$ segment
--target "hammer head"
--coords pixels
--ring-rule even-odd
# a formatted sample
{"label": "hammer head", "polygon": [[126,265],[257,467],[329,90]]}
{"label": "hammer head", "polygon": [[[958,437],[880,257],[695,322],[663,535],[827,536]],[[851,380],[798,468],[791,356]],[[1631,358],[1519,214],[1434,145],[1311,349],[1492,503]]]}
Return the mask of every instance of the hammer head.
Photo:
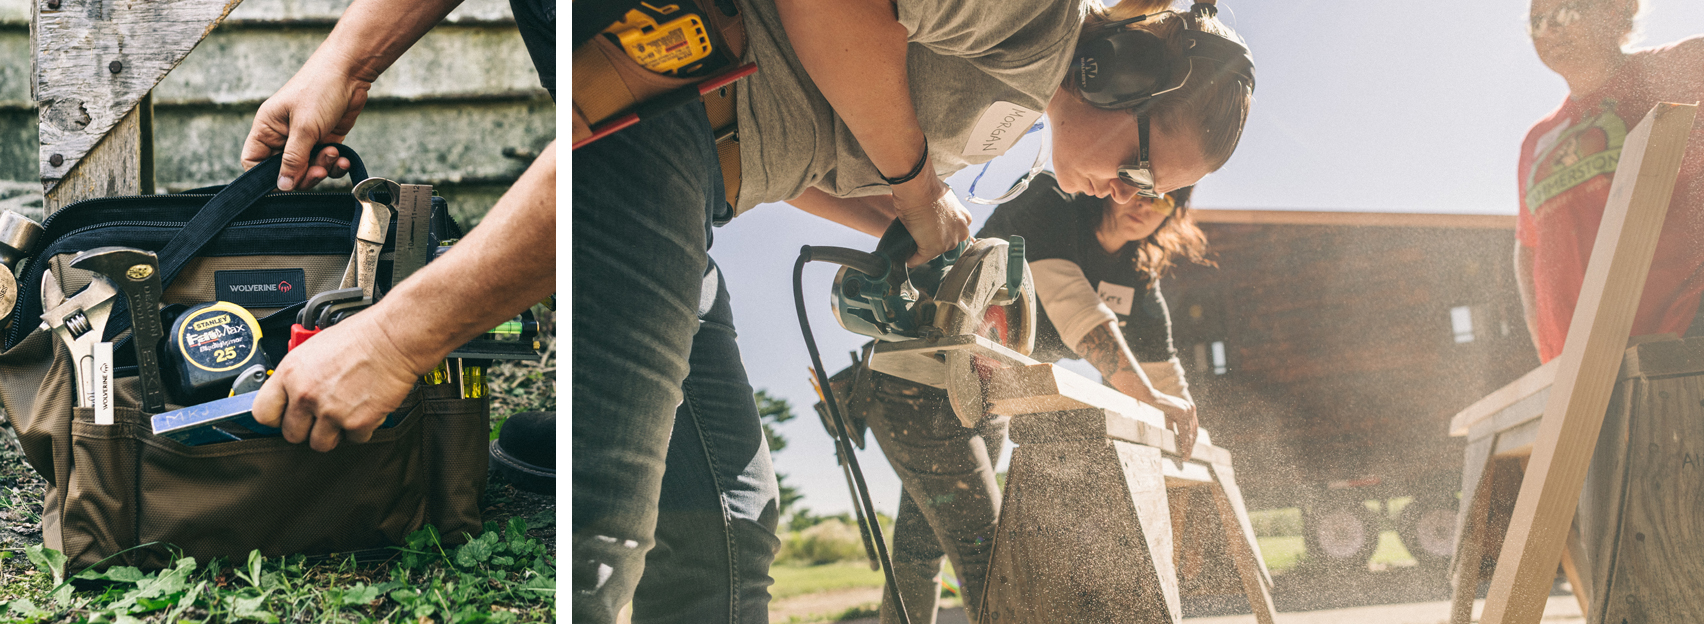
{"label": "hammer head", "polygon": [[87,270],[109,278],[123,290],[126,283],[144,283],[150,281],[158,281],[158,258],[154,252],[126,247],[109,246],[87,250],[74,257],[70,265],[75,268]]}

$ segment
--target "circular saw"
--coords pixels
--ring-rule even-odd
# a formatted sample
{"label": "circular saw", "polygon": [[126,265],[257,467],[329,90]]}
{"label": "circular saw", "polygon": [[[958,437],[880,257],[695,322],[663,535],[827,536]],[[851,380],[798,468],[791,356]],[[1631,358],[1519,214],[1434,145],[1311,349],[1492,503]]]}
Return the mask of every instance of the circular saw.
{"label": "circular saw", "polygon": [[1026,261],[1022,237],[971,240],[923,265],[908,269],[904,261],[915,253],[915,244],[897,220],[887,231],[873,254],[835,248],[837,258],[826,257],[829,248],[815,248],[819,258],[844,264],[835,277],[832,295],[836,320],[848,330],[891,344],[878,344],[876,352],[908,355],[871,359],[875,370],[947,390],[956,413],[966,426],[972,426],[985,416],[985,384],[994,369],[1026,362],[1035,342],[1036,305],[1033,280]]}

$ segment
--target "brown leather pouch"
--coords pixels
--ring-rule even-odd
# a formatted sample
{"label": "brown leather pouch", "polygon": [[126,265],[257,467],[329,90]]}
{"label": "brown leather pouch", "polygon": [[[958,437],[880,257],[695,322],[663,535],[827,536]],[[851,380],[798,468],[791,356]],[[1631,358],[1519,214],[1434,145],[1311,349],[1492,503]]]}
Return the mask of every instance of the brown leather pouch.
{"label": "brown leather pouch", "polygon": [[[641,66],[605,37],[600,35],[593,38],[575,50],[573,56],[572,120],[571,141],[576,145],[593,135],[592,128],[632,111],[638,104],[672,91],[701,82],[714,77],[678,78],[653,72]],[[721,164],[728,202],[735,205],[738,195],[740,166],[736,127],[735,88],[728,86],[703,96],[707,114],[717,138],[718,158]],[[716,49],[723,57],[722,66],[730,69],[738,64],[745,51],[746,37],[741,14],[728,15],[714,0],[699,0],[696,5],[719,39]],[[732,0],[724,0],[725,7],[733,7]]]}

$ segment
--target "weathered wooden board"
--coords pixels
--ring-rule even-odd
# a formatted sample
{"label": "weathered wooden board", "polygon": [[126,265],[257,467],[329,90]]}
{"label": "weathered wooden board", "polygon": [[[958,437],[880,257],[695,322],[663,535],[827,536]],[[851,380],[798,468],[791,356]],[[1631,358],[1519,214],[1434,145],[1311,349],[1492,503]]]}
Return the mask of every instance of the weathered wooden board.
{"label": "weathered wooden board", "polygon": [[1495,572],[1482,621],[1500,624],[1532,624],[1539,621],[1550,587],[1621,362],[1621,357],[1668,206],[1697,106],[1661,103],[1628,135],[1605,210],[1543,422]]}
{"label": "weathered wooden board", "polygon": [[[1626,408],[1611,416],[1604,436],[1619,444],[1619,452],[1607,452],[1601,444],[1586,486],[1587,495],[1602,501],[1590,515],[1582,504],[1582,532],[1587,533],[1584,548],[1596,574],[1590,622],[1704,622],[1704,535],[1704,378],[1695,362],[1691,374],[1659,377],[1664,371],[1642,365],[1651,377],[1637,377],[1622,384]],[[1704,357],[1704,339],[1689,339],[1693,359]],[[1638,356],[1649,356],[1680,341],[1652,349],[1634,349]],[[1606,431],[1613,426],[1620,435]]]}
{"label": "weathered wooden board", "polygon": [[[369,93],[369,106],[383,102],[452,100],[460,103],[523,100],[545,95],[524,44],[514,27],[439,25],[427,33],[374,82]],[[256,104],[268,98],[295,73],[326,38],[326,30],[307,28],[236,28],[228,24],[212,32],[154,91],[158,106]]]}
{"label": "weathered wooden board", "polygon": [[46,0],[35,4],[32,25],[34,64],[33,96],[40,114],[40,176],[49,194],[123,120],[170,70],[174,68],[241,0],[152,0],[145,2],[121,2],[117,0]]}
{"label": "weathered wooden board", "polygon": [[152,108],[145,99],[131,111],[83,158],[82,165],[71,171],[60,183],[45,193],[44,215],[49,215],[68,205],[90,198],[150,194],[154,193],[151,138]]}

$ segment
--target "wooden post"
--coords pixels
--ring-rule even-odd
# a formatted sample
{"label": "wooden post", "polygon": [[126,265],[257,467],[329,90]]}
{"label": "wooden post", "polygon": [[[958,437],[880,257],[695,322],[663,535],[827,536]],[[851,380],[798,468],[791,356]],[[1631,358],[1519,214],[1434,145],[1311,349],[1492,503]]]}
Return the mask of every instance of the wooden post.
{"label": "wooden post", "polygon": [[60,0],[56,2],[32,2],[32,94],[38,105],[40,128],[39,168],[46,199],[43,211],[49,214],[70,203],[93,197],[153,193],[151,110],[148,94],[241,0],[151,0],[144,2],[118,2],[114,0]]}
{"label": "wooden post", "polygon": [[1630,331],[1696,112],[1696,106],[1661,103],[1627,136],[1557,373],[1555,381],[1493,579],[1482,620],[1488,624],[1533,624],[1539,621],[1557,568]]}
{"label": "wooden post", "polygon": [[1259,624],[1274,624],[1276,611],[1271,594],[1273,583],[1263,561],[1233,470],[1228,463],[1211,465],[1215,481],[1213,493],[1224,529],[1227,549],[1234,562],[1252,610]]}
{"label": "wooden post", "polygon": [[[1015,420],[1011,433],[1020,446],[1014,450],[979,619],[991,622],[1071,622],[1174,623],[1181,620],[1181,609],[1161,453],[1158,448],[1117,440],[1080,438]],[[1100,416],[1085,410],[1071,413],[1092,420]]]}

